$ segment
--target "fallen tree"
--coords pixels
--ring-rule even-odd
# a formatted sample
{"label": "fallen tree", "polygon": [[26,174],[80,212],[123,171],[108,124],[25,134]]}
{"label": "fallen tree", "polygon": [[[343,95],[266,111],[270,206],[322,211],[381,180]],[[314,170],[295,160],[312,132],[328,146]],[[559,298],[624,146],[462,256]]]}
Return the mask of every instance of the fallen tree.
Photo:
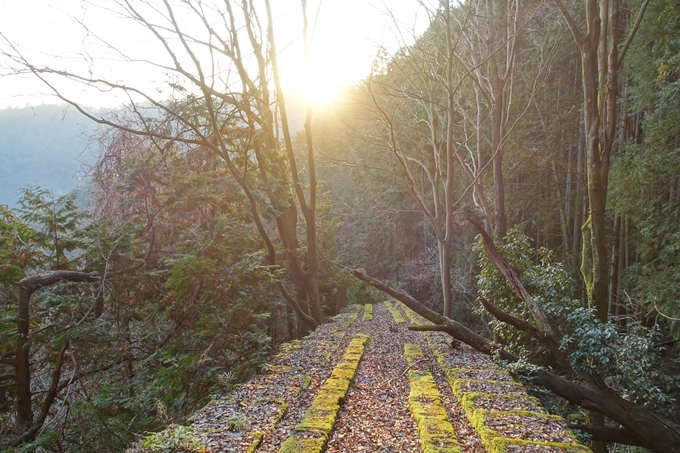
{"label": "fallen tree", "polygon": [[[604,379],[593,370],[587,371],[574,367],[560,346],[562,336],[551,324],[547,315],[540,309],[515,272],[496,248],[492,239],[478,223],[471,219],[467,219],[477,230],[481,236],[488,257],[503,275],[515,293],[522,301],[533,318],[534,323],[516,317],[502,310],[483,298],[481,303],[493,317],[526,333],[543,345],[553,356],[561,375],[542,368],[533,374],[533,382],[549,390],[568,401],[585,409],[602,414],[619,424],[621,428],[614,428],[585,425],[572,426],[589,433],[595,441],[613,442],[644,447],[656,453],[676,453],[680,442],[680,428],[667,419],[653,413],[644,407],[623,398],[613,389],[606,384]],[[435,330],[444,332],[485,354],[491,354],[494,347],[488,340],[465,326],[430,309],[403,291],[392,288],[361,271],[348,269],[352,275],[400,301],[421,316],[435,324],[434,326],[413,326],[410,330]],[[519,360],[516,356],[506,350],[499,350],[501,358],[508,361]]]}
{"label": "fallen tree", "polygon": [[[428,331],[434,330],[446,332],[453,337],[469,345],[475,349],[485,354],[491,354],[493,351],[493,346],[488,340],[462,324],[444,316],[430,309],[411,296],[403,291],[391,288],[373,277],[365,273],[355,269],[348,269],[348,271],[357,278],[402,302],[412,310],[424,318],[434,323],[436,326],[412,326],[408,328],[411,330]],[[518,360],[518,357],[504,350],[500,350],[500,356],[503,360],[512,361]]]}

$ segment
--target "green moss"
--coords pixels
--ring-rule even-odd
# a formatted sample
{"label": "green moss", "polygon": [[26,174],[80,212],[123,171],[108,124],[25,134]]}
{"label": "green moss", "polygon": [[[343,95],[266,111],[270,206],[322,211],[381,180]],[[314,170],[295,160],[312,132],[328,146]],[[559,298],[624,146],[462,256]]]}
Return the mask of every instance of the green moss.
{"label": "green moss", "polygon": [[533,446],[556,447],[561,449],[563,453],[592,453],[591,449],[579,444],[574,444],[550,442],[544,442],[526,441],[518,439],[514,439],[497,437],[495,438],[491,447],[487,447],[489,453],[507,453],[507,446],[512,446],[516,445],[521,446]]}
{"label": "green moss", "polygon": [[430,372],[409,371],[409,380],[411,389],[409,396],[409,407],[415,417],[423,415],[431,418],[443,420],[448,420],[447,414],[441,403],[440,396]]}
{"label": "green moss", "polygon": [[405,323],[405,321],[403,317],[399,311],[388,301],[384,301],[384,304],[388,310],[391,314],[395,322],[395,323],[399,324],[401,323]]}
{"label": "green moss", "polygon": [[363,352],[352,352],[354,353],[345,354],[338,363],[338,365],[341,365],[341,368],[350,368],[354,369],[357,367],[361,357],[363,356]]}
{"label": "green moss", "polygon": [[[236,403],[237,401],[237,400],[236,396],[232,395],[226,395],[221,401],[221,402],[230,403]],[[246,385],[244,384],[240,384],[235,387],[238,387]]]}
{"label": "green moss", "polygon": [[328,437],[332,431],[339,411],[341,401],[346,397],[350,385],[354,377],[366,343],[368,339],[368,335],[357,334],[350,342],[341,362],[335,368],[318,393],[311,405],[295,428],[292,435],[286,440],[279,451],[281,453],[321,453],[325,447]]}
{"label": "green moss", "polygon": [[524,411],[490,411],[483,409],[474,409],[472,406],[473,402],[472,398],[468,398],[463,402],[463,407],[468,418],[480,437],[484,445],[489,453],[505,453],[507,445],[529,445],[563,448],[566,452],[573,453],[590,453],[590,450],[577,442],[576,438],[569,432],[566,433],[573,439],[573,442],[546,442],[506,438],[488,426],[488,420],[490,417],[515,416],[538,417],[548,419],[553,419],[560,420],[561,417],[553,415]]}
{"label": "green moss", "polygon": [[365,305],[364,308],[363,319],[364,321],[368,321],[372,320],[373,316],[373,306],[371,305]]}
{"label": "green moss", "polygon": [[420,332],[426,340],[429,347],[435,356],[439,365],[444,371],[447,369],[446,358],[445,354],[440,351],[432,336],[432,332]]}
{"label": "green moss", "polygon": [[[465,393],[460,401],[463,408],[469,408],[470,410],[477,409],[475,405],[477,400],[480,398],[488,398],[508,400],[515,400],[533,403],[538,407],[542,407],[539,400],[535,397],[524,394],[495,394],[480,392],[471,392],[469,393]],[[532,414],[539,415],[545,415],[544,413],[530,412]]]}
{"label": "green moss", "polygon": [[358,317],[358,312],[353,314],[352,314],[350,318],[343,324],[345,328],[349,328],[356,320]]}
{"label": "green moss", "polygon": [[357,356],[362,356],[364,349],[363,343],[350,343],[347,348],[343,356],[343,360],[355,360]]}
{"label": "green moss", "polygon": [[464,391],[463,388],[466,383],[482,382],[490,384],[511,387],[515,387],[519,392],[523,389],[522,385],[513,381],[498,381],[488,380],[466,379],[459,379],[449,372],[451,370],[445,370],[445,374],[455,396],[461,401],[466,393],[478,393],[476,392]]}
{"label": "green moss", "polygon": [[294,434],[288,438],[280,448],[279,453],[319,453],[324,450],[329,437],[322,434],[313,438],[304,438]]}
{"label": "green moss", "polygon": [[358,367],[360,360],[364,353],[356,353],[348,356],[343,356],[340,361],[336,365],[336,367],[347,369],[355,369]]}
{"label": "green moss", "polygon": [[250,433],[255,437],[246,451],[246,453],[254,453],[257,448],[261,445],[264,436],[263,432],[256,432]]}
{"label": "green moss", "polygon": [[[410,370],[409,375],[410,390],[408,402],[409,408],[418,427],[422,451],[430,453],[440,452],[453,453],[461,453],[462,451],[456,439],[454,430],[448,419],[447,413],[441,402],[441,398],[430,372]],[[417,361],[425,357],[419,346],[414,344],[406,344],[403,352],[410,367]]]}
{"label": "green moss", "polygon": [[[447,368],[446,372],[451,375],[457,378],[461,378],[465,379],[464,375],[473,372],[500,372],[500,369],[496,367],[479,369],[461,368]],[[474,379],[468,377],[466,379]]]}
{"label": "green moss", "polygon": [[207,437],[196,428],[172,424],[161,432],[151,434],[145,437],[143,441],[143,446],[153,452],[178,451],[183,451],[189,453],[206,453]]}
{"label": "green moss", "polygon": [[414,344],[404,344],[404,354],[408,365],[411,366],[416,362],[424,358],[424,354],[419,346]]}
{"label": "green moss", "polygon": [[321,432],[330,435],[334,426],[339,408],[338,404],[319,405],[313,404],[305,414],[300,422],[295,428],[295,432]]}
{"label": "green moss", "polygon": [[300,340],[295,339],[297,340],[293,340],[289,343],[282,343],[279,347],[279,356],[284,356],[291,351],[300,347],[301,343]]}
{"label": "green moss", "polygon": [[428,325],[432,323],[423,317],[418,314],[403,303],[401,302],[397,302],[397,306],[398,306],[402,309],[413,325]]}
{"label": "green moss", "polygon": [[483,410],[477,410],[473,411],[465,410],[466,414],[468,418],[480,437],[485,447],[491,451],[491,453],[501,453],[497,450],[493,450],[494,439],[499,436],[497,433],[489,428],[486,424],[486,416],[489,411]]}
{"label": "green moss", "polygon": [[303,388],[307,388],[311,385],[312,379],[310,376],[304,375],[302,376],[300,376],[299,379]]}
{"label": "green moss", "polygon": [[[421,448],[424,453],[463,453],[457,441],[453,427],[449,421],[447,413],[441,402],[440,396],[431,373],[423,371],[416,371],[410,370],[409,375],[410,390],[408,402],[409,408],[417,425],[421,443]],[[415,355],[423,352],[415,345],[407,345]]]}
{"label": "green moss", "polygon": [[336,364],[336,369],[347,369],[356,370],[358,366],[358,362],[356,361],[341,361]]}
{"label": "green moss", "polygon": [[329,362],[332,355],[331,353],[324,351],[321,354],[322,357],[319,362],[322,367],[325,367],[328,363]]}
{"label": "green moss", "polygon": [[[545,442],[506,438],[490,428],[486,422],[489,414],[502,416],[504,414],[516,416],[539,417],[551,419],[561,419],[561,417],[547,414],[521,410],[507,411],[489,411],[475,407],[475,401],[481,397],[511,399],[521,399],[534,402],[540,407],[538,400],[524,393],[496,394],[492,393],[463,391],[463,387],[470,382],[483,382],[491,384],[514,387],[518,390],[524,389],[522,385],[513,381],[500,381],[480,379],[471,379],[466,376],[472,371],[488,372],[489,371],[500,372],[501,370],[494,366],[481,370],[472,370],[465,368],[450,368],[446,366],[446,355],[439,349],[430,332],[423,332],[428,344],[445,374],[454,394],[461,403],[468,418],[480,437],[488,453],[507,453],[506,446],[517,445],[555,447],[559,448],[565,453],[592,453],[590,449],[578,443],[576,439],[570,431],[566,433],[575,441],[571,443]],[[409,313],[405,310],[406,314],[410,318]]]}
{"label": "green moss", "polygon": [[273,424],[276,424],[282,420],[288,408],[288,405],[282,400],[277,400],[278,405],[279,403],[280,409],[275,418]]}
{"label": "green moss", "polygon": [[325,389],[329,389],[340,390],[344,395],[348,392],[350,384],[350,380],[339,378],[334,378],[330,377],[325,383],[323,387]]}
{"label": "green moss", "polygon": [[351,351],[352,350],[363,350],[368,340],[368,336],[367,336],[363,334],[356,334],[348,346],[347,350]]}
{"label": "green moss", "polygon": [[243,432],[248,423],[248,419],[243,413],[239,411],[230,416],[223,421],[222,420],[222,424],[228,431],[239,432]]}
{"label": "green moss", "polygon": [[[331,374],[331,378],[338,379],[343,379],[352,380],[356,373],[356,368],[340,368],[336,367]],[[351,364],[354,365],[356,364]]]}
{"label": "green moss", "polygon": [[356,342],[352,341],[348,346],[346,350],[345,355],[348,354],[356,353],[360,354],[364,351],[364,347],[363,343],[359,342]]}

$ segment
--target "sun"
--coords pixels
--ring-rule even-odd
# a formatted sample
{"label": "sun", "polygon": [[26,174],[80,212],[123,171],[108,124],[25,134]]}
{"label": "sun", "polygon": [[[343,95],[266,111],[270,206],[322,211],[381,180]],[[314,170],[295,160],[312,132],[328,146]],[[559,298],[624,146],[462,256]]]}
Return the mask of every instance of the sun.
{"label": "sun", "polygon": [[332,103],[336,96],[340,88],[339,84],[325,77],[317,76],[313,76],[311,77],[307,77],[305,81],[296,88],[294,90],[307,101],[309,101],[315,106],[320,107]]}
{"label": "sun", "polygon": [[348,84],[345,77],[338,73],[334,65],[312,60],[308,62],[290,62],[287,66],[282,79],[282,83],[284,90],[293,92],[305,100],[311,102],[314,107],[321,107],[330,104],[335,98],[342,87]]}

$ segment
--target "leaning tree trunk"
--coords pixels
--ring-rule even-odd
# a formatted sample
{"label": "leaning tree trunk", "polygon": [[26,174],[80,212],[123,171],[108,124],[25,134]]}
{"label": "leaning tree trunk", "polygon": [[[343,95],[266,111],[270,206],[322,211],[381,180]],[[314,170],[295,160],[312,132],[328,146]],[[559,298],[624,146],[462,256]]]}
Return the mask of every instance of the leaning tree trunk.
{"label": "leaning tree trunk", "polygon": [[444,243],[440,243],[439,247],[440,265],[440,277],[442,285],[443,305],[443,315],[448,318],[452,318],[453,312],[452,290],[451,285],[451,244],[444,241]]}
{"label": "leaning tree trunk", "polygon": [[[435,326],[422,326],[410,327],[410,330],[433,330],[446,332],[453,337],[467,344],[477,350],[485,354],[490,354],[494,351],[491,343],[485,338],[463,325],[428,308],[414,298],[403,291],[394,289],[389,287],[373,277],[355,269],[347,269],[352,275],[400,301],[419,315],[435,324]],[[518,361],[517,357],[503,350],[499,350],[501,359],[509,361]]]}
{"label": "leaning tree trunk", "polygon": [[[677,447],[680,443],[680,429],[664,418],[656,415],[641,406],[624,399],[612,389],[595,373],[578,373],[571,369],[572,374],[587,384],[580,385],[544,370],[539,372],[536,383],[543,386],[569,401],[593,412],[604,422],[604,415],[621,424],[626,429],[622,432],[622,439],[632,436],[638,444],[659,453],[677,452]],[[528,333],[555,353],[560,362],[564,363],[566,357],[555,347],[560,344],[560,339],[544,317],[515,272],[498,252],[491,238],[476,221],[468,219],[482,236],[485,248],[490,259],[505,277],[515,293],[526,305],[539,327],[535,327],[526,321],[515,318],[489,305],[484,304],[488,311],[499,320],[514,326]],[[593,430],[597,432],[605,428],[596,424]],[[607,447],[595,437],[596,446]]]}

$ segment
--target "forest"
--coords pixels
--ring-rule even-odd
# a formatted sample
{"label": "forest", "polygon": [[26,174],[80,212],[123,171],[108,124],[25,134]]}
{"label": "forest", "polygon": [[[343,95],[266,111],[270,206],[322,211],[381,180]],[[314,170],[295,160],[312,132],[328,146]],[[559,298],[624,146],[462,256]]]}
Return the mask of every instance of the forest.
{"label": "forest", "polygon": [[[321,108],[307,102],[303,125],[280,83],[279,49],[270,1],[109,1],[106,7],[135,23],[160,49],[145,62],[168,73],[163,89],[152,92],[89,72],[36,64],[3,35],[0,46],[15,72],[36,77],[87,124],[97,124],[90,137],[100,153],[88,166],[87,208],[71,193],[60,195],[36,185],[26,186],[16,207],[0,206],[0,452],[122,452],[141,435],[183,421],[217,395],[261,372],[282,344],[306,336],[349,304],[373,304],[392,296],[459,341],[493,357],[529,387],[552,394],[555,411],[571,420],[596,452],[680,452],[680,138],[680,0],[479,1],[421,3],[430,24],[419,37],[403,27],[404,46],[377,54],[371,73]],[[129,103],[113,111],[89,110],[61,90],[66,83],[129,95]],[[304,52],[311,46],[313,13],[304,0],[297,9]],[[184,29],[186,16],[201,26]]]}

